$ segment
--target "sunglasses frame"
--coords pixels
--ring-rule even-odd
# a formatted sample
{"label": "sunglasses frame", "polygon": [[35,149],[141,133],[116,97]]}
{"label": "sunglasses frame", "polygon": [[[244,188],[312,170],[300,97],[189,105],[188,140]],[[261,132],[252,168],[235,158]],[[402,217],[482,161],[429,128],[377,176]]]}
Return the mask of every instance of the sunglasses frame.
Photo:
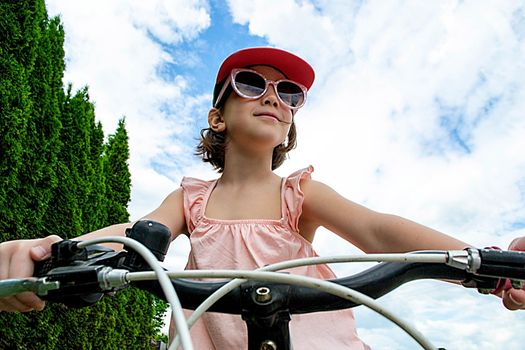
{"label": "sunglasses frame", "polygon": [[[295,111],[304,106],[307,96],[307,88],[301,84],[295,81],[287,79],[282,79],[275,81],[269,80],[260,73],[256,71],[250,69],[244,68],[234,68],[230,73],[227,79],[223,85],[219,93],[215,103],[213,107],[217,107],[223,96],[228,86],[231,85],[233,89],[240,97],[252,100],[258,99],[265,95],[268,90],[269,85],[273,85],[275,93],[279,101],[285,106],[293,111]],[[261,94],[254,96],[247,95],[242,93],[236,86],[236,84],[234,83],[236,75],[241,72],[250,72],[255,74],[259,76],[263,79],[265,83],[265,87]],[[304,96],[303,100],[299,105],[295,106],[291,106],[284,101],[282,99],[277,90],[277,85],[282,82],[287,82],[292,83],[298,86],[301,90]]]}

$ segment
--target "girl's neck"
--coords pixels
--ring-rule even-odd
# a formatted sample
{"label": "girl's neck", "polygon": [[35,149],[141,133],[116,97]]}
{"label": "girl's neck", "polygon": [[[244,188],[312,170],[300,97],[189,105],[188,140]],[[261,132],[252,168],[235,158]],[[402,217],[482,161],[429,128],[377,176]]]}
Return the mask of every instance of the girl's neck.
{"label": "girl's neck", "polygon": [[223,184],[248,184],[255,183],[278,177],[272,170],[272,156],[264,155],[257,156],[253,154],[244,154],[227,152],[225,156],[225,166],[220,181]]}

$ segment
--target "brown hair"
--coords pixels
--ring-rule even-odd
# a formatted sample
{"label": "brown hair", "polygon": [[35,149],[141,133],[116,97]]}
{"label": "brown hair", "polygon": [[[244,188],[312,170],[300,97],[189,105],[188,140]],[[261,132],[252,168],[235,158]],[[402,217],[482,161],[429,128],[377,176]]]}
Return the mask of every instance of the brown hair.
{"label": "brown hair", "polygon": [[[225,152],[227,144],[226,137],[226,132],[217,132],[209,128],[201,129],[201,139],[196,149],[195,154],[202,157],[203,161],[211,163],[215,170],[222,174],[224,168],[225,156]],[[287,153],[296,147],[296,138],[297,134],[295,124],[293,121],[288,134],[288,141],[275,147],[273,151],[272,160],[272,170],[274,170],[280,166],[286,158]]]}

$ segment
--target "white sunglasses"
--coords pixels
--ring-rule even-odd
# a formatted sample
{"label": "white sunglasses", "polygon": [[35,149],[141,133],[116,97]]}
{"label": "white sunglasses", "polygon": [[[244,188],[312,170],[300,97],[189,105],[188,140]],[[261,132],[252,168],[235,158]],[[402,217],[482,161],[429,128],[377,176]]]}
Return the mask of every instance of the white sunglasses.
{"label": "white sunglasses", "polygon": [[217,107],[227,88],[230,84],[235,92],[241,97],[248,99],[257,99],[263,96],[267,91],[269,85],[273,85],[277,96],[281,103],[294,111],[302,107],[306,101],[307,91],[306,87],[294,81],[286,79],[275,81],[268,80],[262,75],[254,70],[242,68],[237,68],[232,70],[228,78],[218,95],[214,107]]}

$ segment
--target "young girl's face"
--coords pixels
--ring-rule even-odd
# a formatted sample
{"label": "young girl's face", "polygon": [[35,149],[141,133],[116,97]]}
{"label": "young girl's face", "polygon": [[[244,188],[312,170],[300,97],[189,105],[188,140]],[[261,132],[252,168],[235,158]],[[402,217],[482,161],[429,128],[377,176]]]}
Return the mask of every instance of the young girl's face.
{"label": "young girl's face", "polygon": [[[229,142],[242,142],[246,147],[265,148],[271,150],[278,145],[283,143],[288,133],[292,119],[292,111],[278,99],[273,85],[270,85],[264,95],[258,99],[254,100],[243,98],[232,92],[226,101],[222,110],[222,116],[225,126],[227,136]],[[249,68],[262,74],[267,80],[276,81],[281,79],[285,79],[285,76],[277,70],[268,66],[255,66]]]}

